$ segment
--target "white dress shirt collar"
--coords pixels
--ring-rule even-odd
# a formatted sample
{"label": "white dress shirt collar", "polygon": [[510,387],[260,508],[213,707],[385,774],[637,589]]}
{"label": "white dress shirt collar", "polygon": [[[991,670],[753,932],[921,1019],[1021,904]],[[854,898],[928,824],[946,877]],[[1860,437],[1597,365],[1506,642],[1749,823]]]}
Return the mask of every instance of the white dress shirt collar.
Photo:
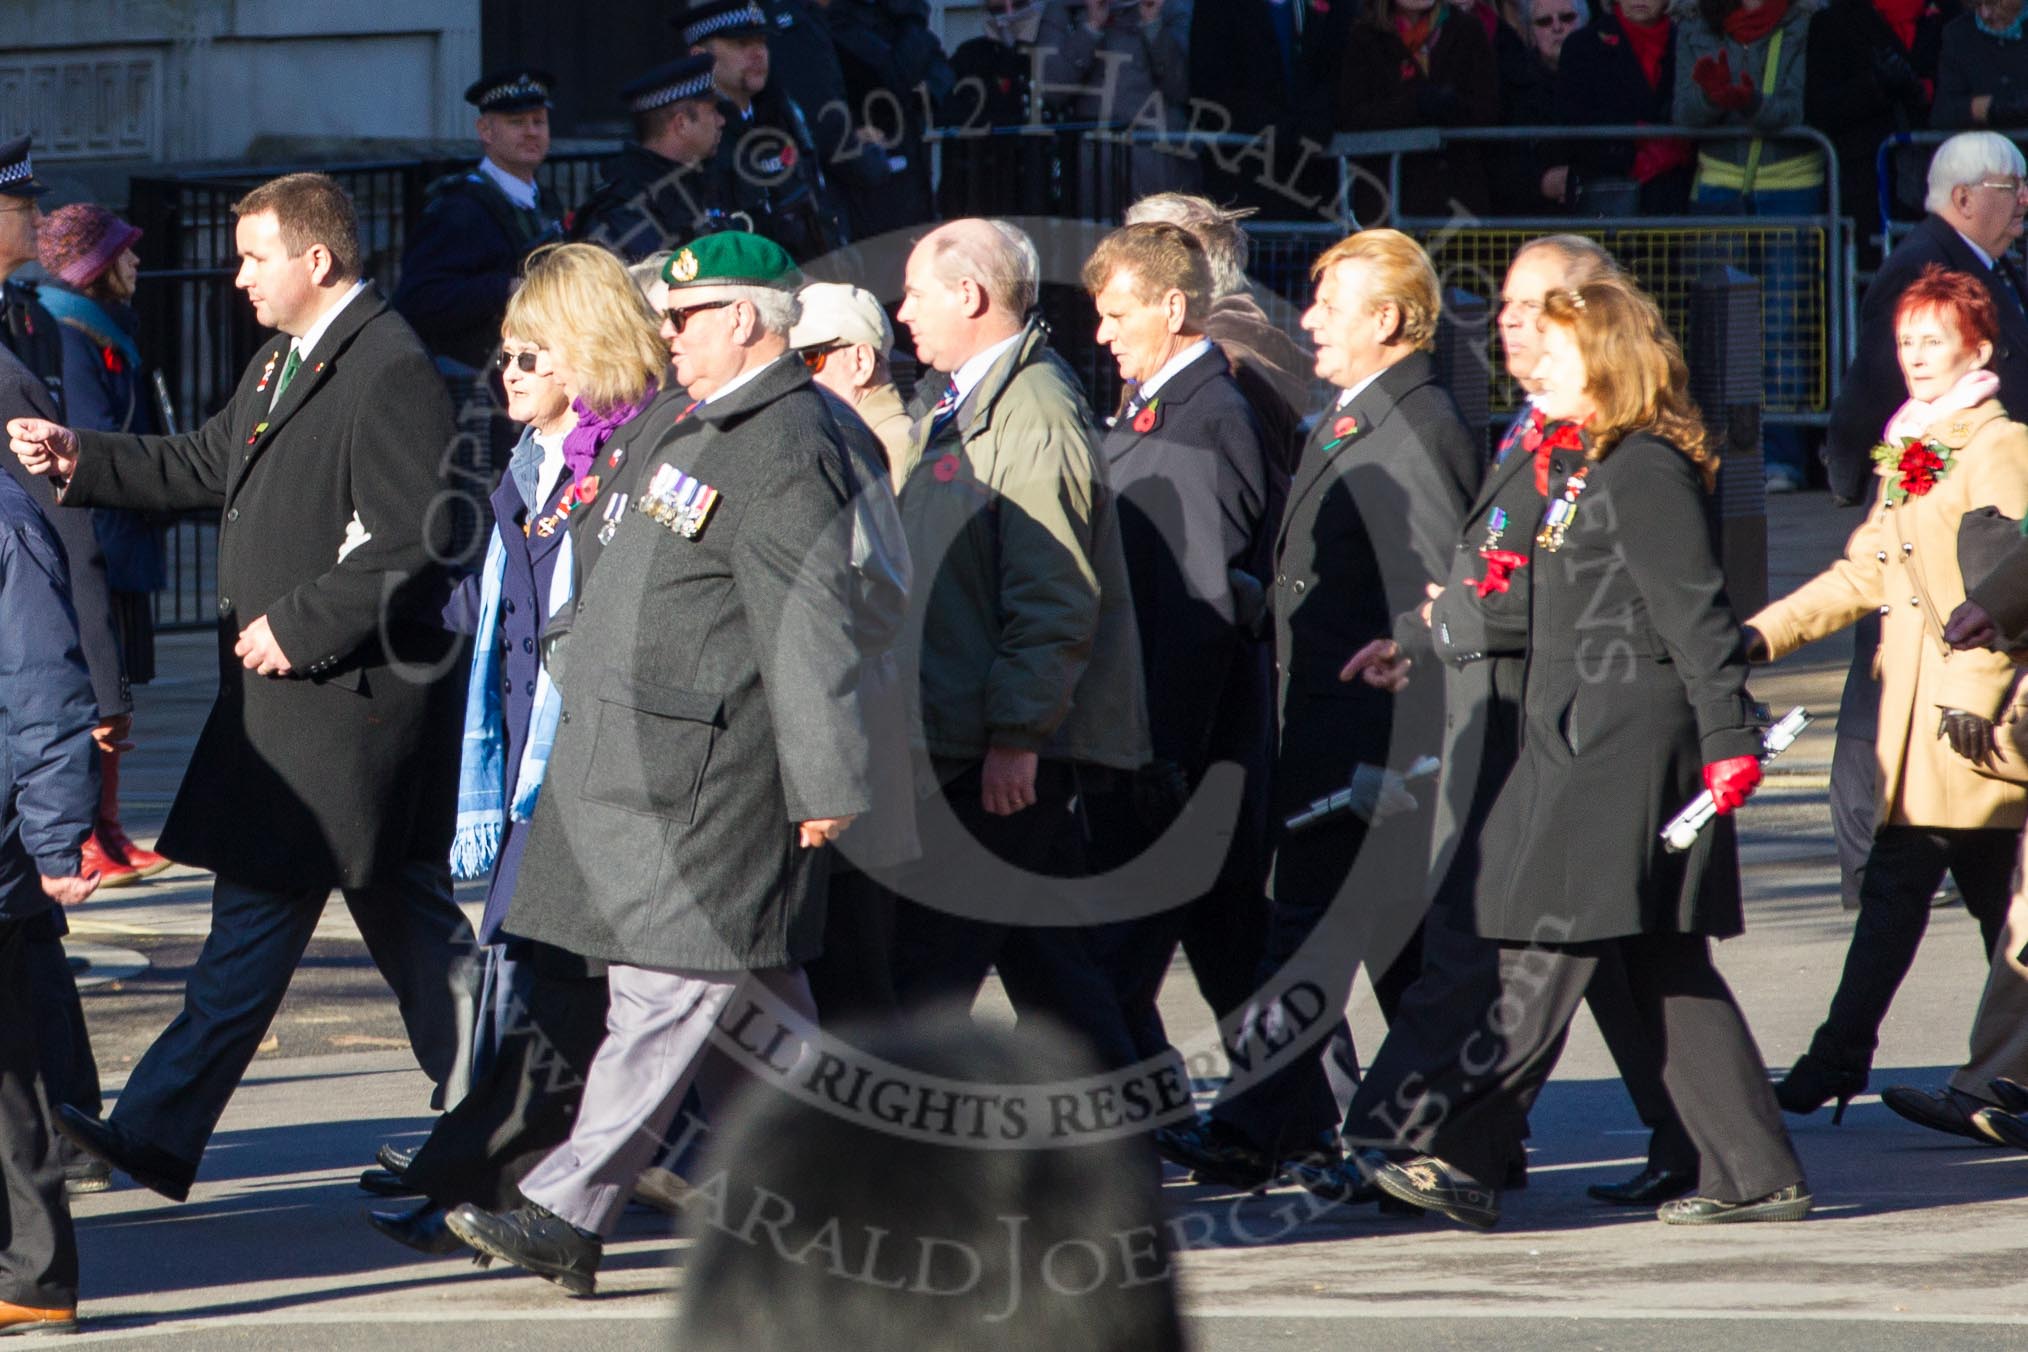
{"label": "white dress shirt collar", "polygon": [[1384,367],[1380,370],[1374,372],[1363,378],[1354,385],[1342,391],[1337,402],[1337,407],[1342,408],[1347,406],[1375,380],[1388,369]]}
{"label": "white dress shirt collar", "polygon": [[956,401],[961,404],[982,380],[998,358],[1023,338],[1023,330],[980,351],[960,365],[951,377],[956,393]]}
{"label": "white dress shirt collar", "polygon": [[1990,270],[1995,267],[1995,258],[1978,244],[1972,240],[1961,231],[1957,231],[1964,242],[1984,264]]}
{"label": "white dress shirt collar", "polygon": [[538,190],[534,182],[525,182],[502,169],[487,157],[482,159],[478,166],[479,171],[498,187],[516,206],[529,210],[535,209],[538,201]]}
{"label": "white dress shirt collar", "polygon": [[701,402],[707,404],[716,402],[750,382],[779,362],[788,354],[784,354],[763,364],[749,368],[730,380],[706,397]]}
{"label": "white dress shirt collar", "polygon": [[291,340],[291,350],[300,353],[302,360],[307,361],[314,352],[318,343],[338,316],[365,289],[366,281],[362,279],[355,282],[342,298],[319,318],[305,334]]}
{"label": "white dress shirt collar", "polygon": [[1150,378],[1139,385],[1136,394],[1144,403],[1154,398],[1162,387],[1175,375],[1209,351],[1213,345],[1208,338],[1202,338],[1171,358]]}

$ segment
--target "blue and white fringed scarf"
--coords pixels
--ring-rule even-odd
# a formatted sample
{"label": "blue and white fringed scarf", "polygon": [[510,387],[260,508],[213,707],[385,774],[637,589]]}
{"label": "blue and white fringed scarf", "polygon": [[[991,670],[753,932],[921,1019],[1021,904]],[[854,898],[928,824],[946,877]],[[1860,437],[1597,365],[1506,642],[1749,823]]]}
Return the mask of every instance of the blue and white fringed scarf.
{"label": "blue and white fringed scarf", "polygon": [[[473,879],[488,875],[497,857],[508,815],[518,822],[530,821],[538,796],[561,711],[561,698],[545,666],[539,673],[526,743],[510,800],[506,790],[505,761],[506,732],[501,694],[501,645],[496,641],[505,568],[505,547],[497,530],[491,537],[480,580],[480,607],[465,714],[455,832],[450,861],[454,878]],[[572,599],[572,542],[567,531],[560,542],[544,613],[551,618]]]}

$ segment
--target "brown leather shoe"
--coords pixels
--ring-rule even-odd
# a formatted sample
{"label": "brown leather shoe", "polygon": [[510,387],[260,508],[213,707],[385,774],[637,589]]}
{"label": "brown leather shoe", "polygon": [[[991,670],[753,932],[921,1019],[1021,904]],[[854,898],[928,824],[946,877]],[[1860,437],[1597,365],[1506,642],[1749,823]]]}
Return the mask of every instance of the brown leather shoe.
{"label": "brown leather shoe", "polygon": [[0,1301],[0,1337],[49,1333],[75,1333],[77,1328],[75,1307],[43,1309]]}

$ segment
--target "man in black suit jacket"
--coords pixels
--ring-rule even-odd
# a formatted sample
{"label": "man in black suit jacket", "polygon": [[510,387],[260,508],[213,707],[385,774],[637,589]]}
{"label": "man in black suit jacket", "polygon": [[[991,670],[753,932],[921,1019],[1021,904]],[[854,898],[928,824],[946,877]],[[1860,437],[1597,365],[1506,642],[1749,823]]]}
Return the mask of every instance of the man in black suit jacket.
{"label": "man in black suit jacket", "polygon": [[[1347,785],[1360,765],[1401,768],[1441,745],[1441,684],[1423,682],[1398,699],[1345,676],[1345,659],[1421,603],[1430,585],[1446,576],[1460,521],[1480,478],[1480,454],[1430,359],[1441,296],[1434,268],[1416,242],[1397,231],[1361,231],[1327,250],[1315,266],[1316,300],[1302,321],[1317,346],[1316,373],[1343,391],[1315,424],[1293,481],[1278,541],[1273,596],[1279,666],[1281,731],[1272,798],[1277,822]],[[1274,861],[1272,914],[1258,993],[1248,1009],[1237,1042],[1250,1074],[1238,1074],[1206,1123],[1157,1136],[1169,1157],[1233,1182],[1334,1136],[1352,1085],[1343,1074],[1327,1078],[1317,1044],[1335,1026],[1334,1073],[1353,1058],[1340,1014],[1360,960],[1380,979],[1420,925],[1425,908],[1430,815],[1419,811],[1370,831],[1362,818],[1349,813],[1280,840]]]}
{"label": "man in black suit jacket", "polygon": [[1288,482],[1269,455],[1265,435],[1223,354],[1203,332],[1213,286],[1203,245],[1180,225],[1154,222],[1128,226],[1104,240],[1084,269],[1100,318],[1097,341],[1109,345],[1133,393],[1100,446],[1117,499],[1121,538],[1139,635],[1154,758],[1134,791],[1089,795],[1095,861],[1100,871],[1127,862],[1153,842],[1214,763],[1236,761],[1248,774],[1232,845],[1217,876],[1176,879],[1174,908],[1114,927],[1100,944],[1140,1057],[1157,1056],[1169,1048],[1155,1002],[1178,942],[1183,944],[1207,1004],[1223,1019],[1251,993],[1262,935],[1273,705],[1265,591],[1272,578],[1272,546]]}
{"label": "man in black suit jacket", "polygon": [[65,507],[116,506],[148,511],[219,510],[220,689],[159,842],[164,855],[217,872],[211,934],[187,982],[185,1008],[137,1065],[110,1120],[62,1109],[58,1125],[72,1141],[170,1198],[184,1199],[209,1136],[271,1022],[332,889],[340,889],[374,959],[395,989],[418,1062],[449,1095],[470,1010],[472,930],[450,898],[448,863],[463,693],[442,676],[462,663],[435,622],[436,558],[443,557],[440,466],[454,433],[444,389],[416,335],[359,276],[359,247],[350,199],[328,177],[297,173],[262,186],[236,204],[240,275],[260,321],[282,331],[257,350],[228,406],[196,432],[172,437],[72,432],[42,419],[16,419],[7,426],[15,455],[60,488]]}
{"label": "man in black suit jacket", "polygon": [[[1200,0],[1193,11],[1189,39],[1192,126],[1251,135],[1273,130],[1278,181],[1297,162],[1301,137],[1324,145],[1333,135],[1336,89],[1357,6],[1344,3],[1318,6],[1306,0]],[[1257,164],[1227,174],[1215,167],[1230,151],[1200,157],[1206,170],[1208,195],[1219,201],[1237,199],[1277,218],[1301,217],[1308,208],[1287,192],[1261,183]],[[1293,195],[1298,198],[1335,191],[1313,168]]]}

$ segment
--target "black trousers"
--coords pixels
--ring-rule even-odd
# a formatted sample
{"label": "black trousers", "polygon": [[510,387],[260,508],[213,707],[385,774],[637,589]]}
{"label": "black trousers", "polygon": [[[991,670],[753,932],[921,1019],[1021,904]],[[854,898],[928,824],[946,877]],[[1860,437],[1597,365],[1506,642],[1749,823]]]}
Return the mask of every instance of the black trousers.
{"label": "black trousers", "polygon": [[[969,1008],[990,970],[997,970],[1017,1013],[1047,1015],[1085,1038],[1108,1070],[1135,1064],[1135,1050],[1110,984],[1097,961],[1084,928],[1020,926],[954,915],[902,896],[895,902],[895,995],[904,1011],[952,1001]],[[1044,759],[1037,768],[1035,804],[1007,817],[987,813],[980,802],[980,762],[945,780],[943,793],[954,813],[978,841],[1003,861],[1039,874],[1075,877],[1085,869],[1084,827],[1072,808],[1078,790],[1072,765]],[[934,881],[936,861],[926,858],[916,875]]]}
{"label": "black trousers", "polygon": [[581,962],[535,944],[515,945],[528,951],[517,956],[507,998],[506,1032],[468,1094],[438,1119],[403,1177],[442,1208],[470,1202],[489,1210],[508,1210],[523,1203],[516,1184],[547,1154],[570,1136],[588,1071],[606,1031],[607,985],[604,975],[580,976]]}
{"label": "black trousers", "polygon": [[43,1309],[74,1307],[78,1281],[78,1253],[47,1098],[39,1086],[38,1017],[27,930],[39,920],[26,920],[0,920],[0,1030],[0,1119],[0,1187],[4,1187],[4,1211],[0,1211],[0,1301]]}
{"label": "black trousers", "polygon": [[803,967],[821,1020],[826,1027],[849,1021],[875,1022],[891,1018],[898,1008],[893,965],[896,899],[890,890],[841,858],[832,860],[822,951]]}
{"label": "black trousers", "polygon": [[1656,934],[1546,947],[1502,942],[1500,950],[1501,1017],[1467,1046],[1453,1072],[1432,1087],[1428,1153],[1496,1187],[1506,1150],[1554,1065],[1569,1023],[1603,961],[1618,957],[1647,1040],[1658,1056],[1662,1081],[1699,1159],[1699,1193],[1725,1201],[1749,1201],[1801,1181],[1803,1172],[1787,1137],[1762,1058],[1729,988],[1710,960],[1708,940],[1698,935]]}
{"label": "black trousers", "polygon": [[1932,899],[1947,870],[1956,881],[1968,911],[1979,923],[1987,962],[2004,923],[2019,832],[2002,829],[1955,830],[1887,825],[1878,830],[1861,879],[1859,912],[1839,983],[1827,1015],[1812,1039],[1811,1054],[1837,1067],[1868,1069],[1878,1044],[1879,1030],[1899,986],[1911,967],[1929,921]]}
{"label": "black trousers", "polygon": [[27,966],[34,1004],[41,1070],[50,1102],[70,1106],[96,1117],[103,1109],[98,1067],[93,1053],[78,988],[65,951],[61,923],[54,909],[24,922],[27,932]]}
{"label": "black trousers", "polygon": [[[274,1018],[329,897],[326,888],[276,893],[219,878],[214,885],[211,929],[186,982],[184,1007],[138,1062],[110,1115],[115,1125],[187,1164],[186,1182],[193,1180],[205,1146]],[[386,882],[343,892],[372,959],[396,994],[407,1034],[419,1064],[448,1101],[462,1097],[464,1068],[469,1062],[477,976],[474,932],[451,897],[447,864],[411,863]]]}

